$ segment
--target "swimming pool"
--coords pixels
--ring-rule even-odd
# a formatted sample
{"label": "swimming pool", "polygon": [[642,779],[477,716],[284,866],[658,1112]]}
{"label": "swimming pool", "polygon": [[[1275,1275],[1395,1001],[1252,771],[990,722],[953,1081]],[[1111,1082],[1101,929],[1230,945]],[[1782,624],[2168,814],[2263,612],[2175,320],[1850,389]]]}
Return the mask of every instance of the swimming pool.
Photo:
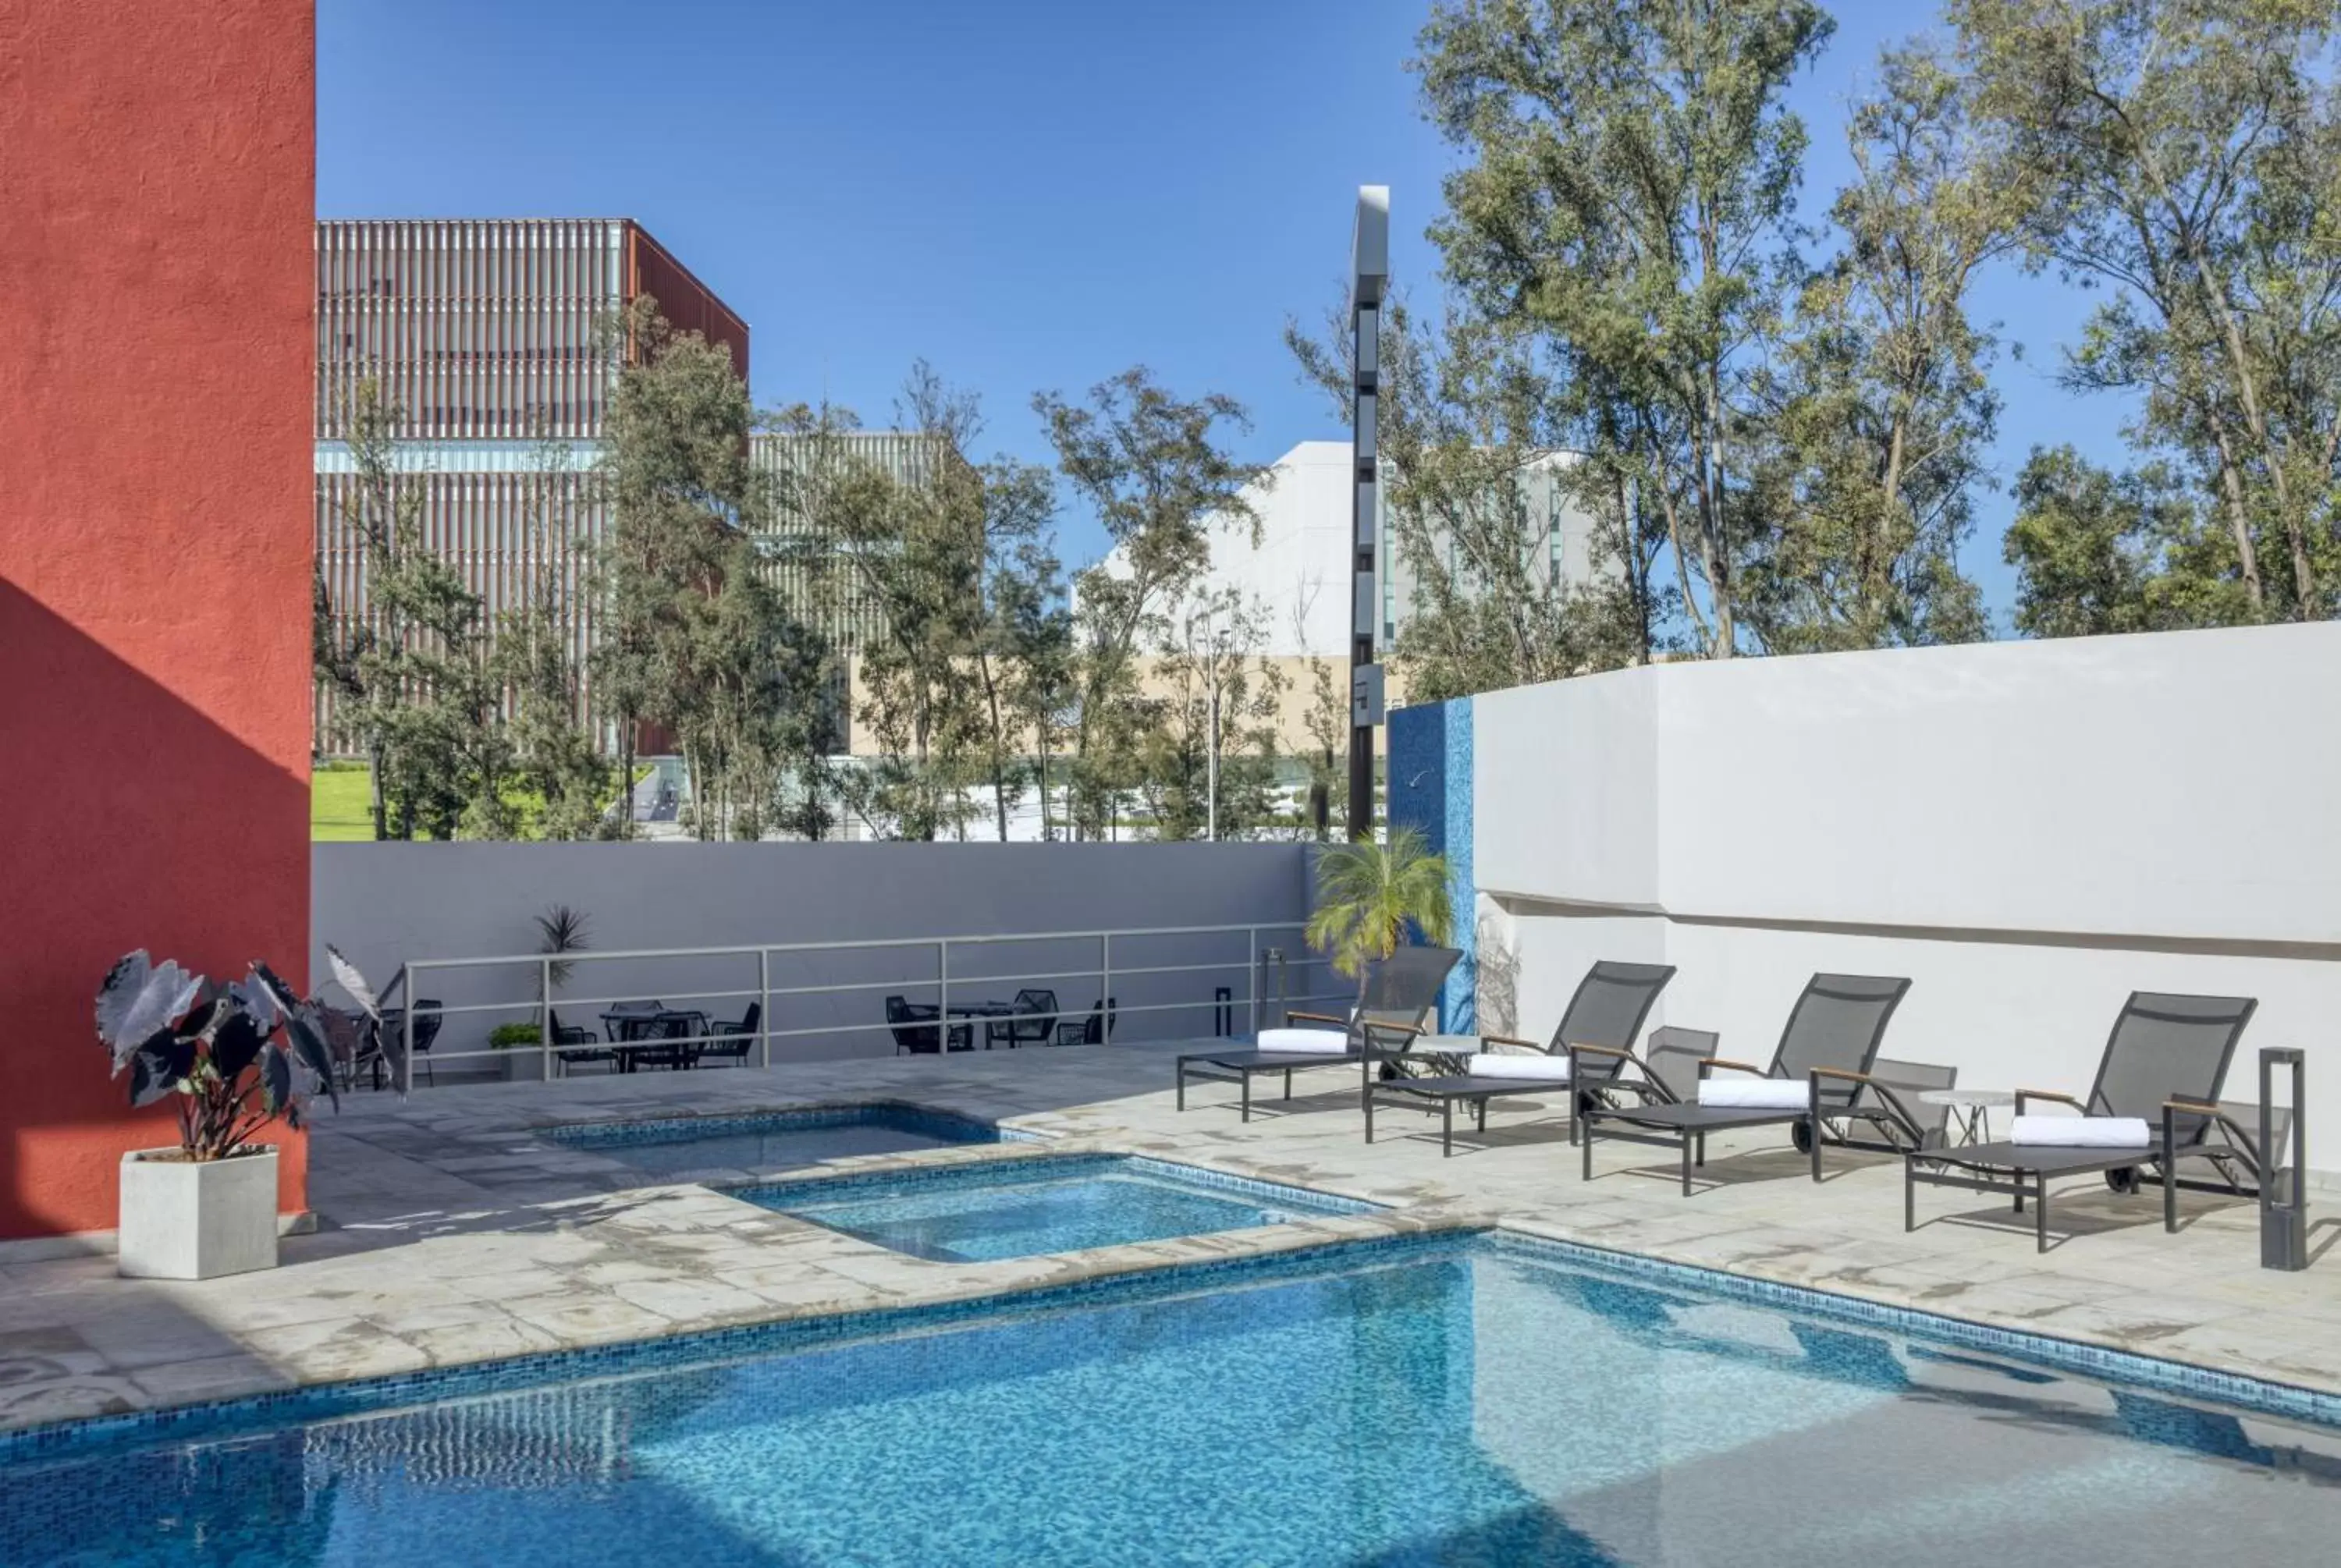
{"label": "swimming pool", "polygon": [[1367,1212],[1375,1206],[1276,1184],[1248,1181],[1175,1163],[1114,1155],[1071,1155],[993,1161],[925,1171],[883,1173],[733,1190],[732,1196],[906,1254],[941,1262],[968,1263],[1063,1252],[1273,1225],[1313,1216]]}
{"label": "swimming pool", "polygon": [[[24,1568],[264,1563],[592,1568],[652,1563],[704,1568],[972,1563],[1573,1564],[2037,1565],[2326,1563],[2341,1525],[2341,1433],[2135,1383],[2107,1384],[1976,1340],[2017,1341],[1980,1330],[1924,1339],[1828,1306],[1791,1312],[1687,1271],[1608,1269],[1577,1250],[1494,1239],[1412,1238],[1083,1285],[1021,1299],[756,1329],[249,1403],[170,1422],[117,1421],[0,1443],[0,1542]],[[2187,1376],[2134,1358],[2097,1357],[2155,1384]]]}
{"label": "swimming pool", "polygon": [[1002,1140],[1002,1131],[991,1123],[907,1102],[883,1101],[730,1116],[681,1116],[543,1128],[538,1135],[551,1142],[607,1155],[654,1175],[681,1176],[693,1172],[785,1169],[842,1157]]}

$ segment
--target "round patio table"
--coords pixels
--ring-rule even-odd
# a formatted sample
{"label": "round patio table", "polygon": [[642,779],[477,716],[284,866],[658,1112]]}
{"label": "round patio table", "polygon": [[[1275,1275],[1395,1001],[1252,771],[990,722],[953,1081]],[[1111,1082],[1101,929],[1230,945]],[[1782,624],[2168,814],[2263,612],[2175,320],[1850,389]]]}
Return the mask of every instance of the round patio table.
{"label": "round patio table", "polygon": [[1948,1107],[1951,1126],[1957,1131],[1961,1146],[1991,1142],[1989,1115],[1994,1108],[2012,1107],[2015,1102],[2012,1091],[1991,1089],[1946,1088],[1920,1091],[1917,1097],[1924,1104]]}

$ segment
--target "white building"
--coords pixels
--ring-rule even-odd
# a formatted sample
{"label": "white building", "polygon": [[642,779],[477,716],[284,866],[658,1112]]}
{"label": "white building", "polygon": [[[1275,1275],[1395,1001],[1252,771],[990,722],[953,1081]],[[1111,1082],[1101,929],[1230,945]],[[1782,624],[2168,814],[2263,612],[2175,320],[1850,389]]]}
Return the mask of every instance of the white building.
{"label": "white building", "polygon": [[[1347,658],[1350,633],[1351,449],[1348,441],[1307,441],[1295,445],[1271,467],[1269,483],[1249,487],[1244,494],[1259,522],[1231,514],[1211,524],[1210,562],[1196,596],[1217,598],[1232,590],[1261,610],[1269,641],[1261,651],[1272,657]],[[1565,581],[1587,581],[1594,570],[1588,518],[1566,499],[1553,479],[1569,456],[1552,453],[1521,469],[1533,531],[1521,543],[1545,571]],[[1381,615],[1378,643],[1388,650],[1412,610],[1416,575],[1391,530],[1385,502],[1378,524]],[[1118,554],[1107,557],[1106,570],[1114,571]],[[1375,487],[1378,498],[1388,494],[1386,484]]]}

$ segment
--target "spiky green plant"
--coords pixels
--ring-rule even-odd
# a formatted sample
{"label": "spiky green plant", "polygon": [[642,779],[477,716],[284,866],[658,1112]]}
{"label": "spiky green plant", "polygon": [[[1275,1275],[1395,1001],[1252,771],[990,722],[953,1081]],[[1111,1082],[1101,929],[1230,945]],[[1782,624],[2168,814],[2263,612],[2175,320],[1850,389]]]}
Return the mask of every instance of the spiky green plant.
{"label": "spiky green plant", "polygon": [[[585,914],[564,904],[558,904],[533,918],[541,934],[540,952],[550,955],[586,950],[590,946],[590,921]],[[567,961],[555,961],[546,968],[554,986],[566,983],[574,965]]]}
{"label": "spiky green plant", "polygon": [[1387,958],[1405,941],[1410,923],[1430,942],[1445,945],[1451,934],[1452,914],[1447,883],[1448,868],[1443,858],[1430,853],[1419,831],[1396,828],[1384,846],[1366,838],[1326,850],[1317,863],[1317,904],[1305,930],[1310,946],[1329,956],[1337,972],[1362,982],[1367,963]]}

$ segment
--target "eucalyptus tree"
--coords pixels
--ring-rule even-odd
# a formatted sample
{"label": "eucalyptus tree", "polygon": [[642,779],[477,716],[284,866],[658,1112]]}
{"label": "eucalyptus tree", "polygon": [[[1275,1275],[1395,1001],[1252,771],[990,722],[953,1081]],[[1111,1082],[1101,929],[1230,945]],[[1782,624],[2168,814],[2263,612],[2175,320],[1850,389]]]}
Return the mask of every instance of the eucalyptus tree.
{"label": "eucalyptus tree", "polygon": [[494,670],[505,690],[515,782],[535,801],[530,829],[542,838],[564,840],[593,838],[603,830],[612,784],[612,772],[596,742],[583,680],[584,661],[574,642],[584,571],[592,475],[576,465],[573,449],[563,441],[544,436],[535,443],[522,510],[522,580],[513,604],[498,617]]}
{"label": "eucalyptus tree", "polygon": [[1830,227],[1841,248],[1804,286],[1776,363],[1755,377],[1769,445],[1758,529],[1768,531],[1746,571],[1747,610],[1764,646],[1784,651],[1967,640],[1987,633],[1977,590],[1958,568],[1957,549],[1971,530],[1975,492],[1988,482],[1988,452],[1999,407],[1987,378],[1994,342],[1968,315],[1967,297],[1981,269],[2017,252],[2037,184],[2023,163],[2002,156],[1973,127],[1957,74],[1936,54],[1919,48],[1887,54],[1875,92],[1854,105],[1846,134],[1856,174],[1831,203]]}
{"label": "eucalyptus tree", "polygon": [[1077,837],[1103,838],[1114,826],[1114,801],[1133,781],[1135,745],[1142,730],[1136,668],[1143,641],[1161,635],[1167,609],[1208,565],[1211,523],[1260,525],[1246,491],[1270,481],[1267,469],[1238,459],[1222,444],[1222,430],[1249,430],[1242,405],[1222,393],[1182,401],[1136,366],[1091,389],[1085,402],[1073,402],[1051,391],[1032,399],[1063,474],[1103,529],[1113,550],[1108,560],[1078,574],[1080,674],[1073,726],[1072,816]]}
{"label": "eucalyptus tree", "polygon": [[1253,836],[1271,824],[1277,808],[1278,719],[1289,679],[1261,655],[1267,642],[1267,610],[1258,600],[1230,589],[1189,595],[1180,601],[1151,660],[1146,680],[1153,718],[1142,736],[1140,791],[1158,838],[1168,840]]}
{"label": "eucalyptus tree", "polygon": [[750,437],[756,420],[747,388],[722,346],[671,327],[647,295],[636,300],[622,327],[630,349],[612,397],[598,473],[608,509],[608,528],[595,552],[603,633],[596,656],[597,682],[619,717],[623,778],[631,781],[639,727],[654,724],[672,738],[690,768],[695,797],[692,827],[703,838],[725,833],[733,799],[744,788],[752,798],[769,775],[775,715],[810,712],[824,700],[824,681],[808,674],[805,659],[781,659],[778,651],[818,640],[812,629],[792,621],[772,583],[771,554],[791,542],[773,532],[772,487],[750,462]]}
{"label": "eucalyptus tree", "polygon": [[2014,484],[2017,511],[2005,537],[2005,558],[2017,571],[2014,627],[2027,636],[2051,637],[2177,630],[2246,620],[2250,610],[2235,561],[2233,540],[2207,496],[2164,464],[2117,472],[2092,462],[2068,445],[2034,451]]}
{"label": "eucalyptus tree", "polygon": [[[1630,491],[1631,459],[1615,443],[1602,444],[1588,386],[1566,380],[1527,334],[1458,315],[1424,329],[1402,298],[1384,303],[1378,378],[1377,440],[1388,533],[1412,588],[1392,654],[1414,700],[1433,700],[1646,661],[1667,639],[1661,623],[1677,599],[1651,578],[1662,539]],[[1335,311],[1318,338],[1288,323],[1285,338],[1306,380],[1327,392],[1344,419],[1353,377],[1346,312]],[[1576,581],[1556,568],[1554,531],[1559,501],[1570,501],[1594,521],[1589,581]],[[1346,746],[1346,699],[1340,727]]]}
{"label": "eucalyptus tree", "polygon": [[363,738],[372,769],[372,813],[375,837],[511,837],[516,814],[505,793],[511,758],[501,727],[501,688],[493,671],[481,603],[454,566],[429,545],[423,531],[424,477],[403,461],[395,435],[403,416],[370,377],[356,387],[343,422],[354,471],[342,512],[359,551],[364,603],[338,615],[321,568],[314,587],[313,652],[318,678],[340,695],[342,719]]}
{"label": "eucalyptus tree", "polygon": [[[1465,160],[1445,181],[1446,213],[1431,229],[1451,283],[1472,315],[1534,337],[1564,382],[1596,387],[1616,409],[1607,432],[1645,480],[1640,496],[1662,521],[1686,590],[1680,600],[1709,657],[1728,657],[1738,648],[1738,524],[1749,456],[1741,381],[1748,355],[1783,319],[1789,273],[1780,259],[1788,243],[1806,131],[1781,101],[1790,81],[1822,49],[1834,24],[1807,0],[1441,0],[1420,36],[1417,70],[1429,115]],[[1688,591],[1694,570],[1705,594]]]}
{"label": "eucalyptus tree", "polygon": [[2041,171],[2049,186],[2027,235],[2034,263],[2107,290],[2067,370],[2069,385],[2122,390],[2144,398],[2133,439],[2189,461],[2223,511],[2247,616],[2329,614],[2335,476],[2335,442],[2341,437],[2341,246],[2331,184],[2336,144],[2334,91],[2326,65],[2337,13],[2330,0],[1954,0],[1948,9],[1980,124],[1990,126],[2013,158]]}

